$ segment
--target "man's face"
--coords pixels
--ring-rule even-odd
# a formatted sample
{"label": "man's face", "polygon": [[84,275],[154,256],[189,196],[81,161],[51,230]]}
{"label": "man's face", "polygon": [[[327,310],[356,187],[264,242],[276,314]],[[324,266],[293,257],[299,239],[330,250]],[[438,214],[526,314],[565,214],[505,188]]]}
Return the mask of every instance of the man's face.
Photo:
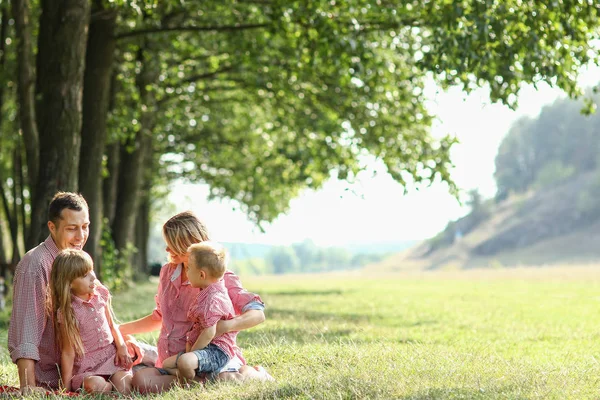
{"label": "man's face", "polygon": [[89,235],[89,224],[90,224],[88,212],[87,210],[78,211],[70,209],[64,209],[61,213],[61,217],[56,225],[52,221],[48,221],[48,227],[51,233],[52,238],[59,250],[70,249],[82,250],[86,242]]}

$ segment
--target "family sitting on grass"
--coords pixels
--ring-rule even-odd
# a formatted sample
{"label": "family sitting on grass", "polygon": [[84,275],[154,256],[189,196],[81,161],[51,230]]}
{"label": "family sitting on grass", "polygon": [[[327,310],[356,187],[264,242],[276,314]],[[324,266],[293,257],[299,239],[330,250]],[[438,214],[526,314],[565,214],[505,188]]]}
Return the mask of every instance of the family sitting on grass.
{"label": "family sitting on grass", "polygon": [[[173,216],[162,226],[169,260],[161,269],[155,308],[152,313],[138,320],[118,325],[114,321],[109,290],[96,279],[91,257],[82,250],[88,237],[90,220],[87,203],[80,194],[60,192],[51,200],[48,212],[49,238],[27,253],[17,266],[14,277],[13,306],[8,335],[8,346],[11,357],[17,366],[21,392],[27,394],[56,389],[94,393],[116,391],[125,394],[135,391],[141,393],[160,393],[176,385],[184,385],[213,379],[243,381],[247,379],[268,380],[274,379],[261,367],[249,367],[236,344],[237,332],[264,322],[264,305],[259,296],[245,290],[237,276],[227,269],[227,251],[220,244],[210,241],[206,228],[192,212],[184,212]],[[160,329],[157,348],[136,341],[131,335]]]}

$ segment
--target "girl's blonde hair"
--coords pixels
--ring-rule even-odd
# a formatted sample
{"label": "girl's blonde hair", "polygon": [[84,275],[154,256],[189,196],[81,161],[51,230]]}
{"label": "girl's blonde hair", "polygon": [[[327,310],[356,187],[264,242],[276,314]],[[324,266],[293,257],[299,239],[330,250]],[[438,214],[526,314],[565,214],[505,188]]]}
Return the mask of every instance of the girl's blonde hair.
{"label": "girl's blonde hair", "polygon": [[[71,302],[71,283],[76,279],[84,276],[93,270],[93,262],[90,256],[84,251],[67,249],[60,252],[54,260],[50,277],[49,294],[49,300],[48,304],[50,309],[54,327],[56,340],[60,349],[63,345],[61,332],[63,332],[73,347],[78,358],[84,355],[84,349],[80,334],[78,323],[75,317]],[[63,320],[59,323],[57,316],[59,309]]]}
{"label": "girl's blonde hair", "polygon": [[170,218],[163,226],[163,237],[167,245],[175,254],[180,255],[186,254],[189,247],[194,244],[209,240],[209,235],[205,226],[193,212],[189,211],[184,211]]}

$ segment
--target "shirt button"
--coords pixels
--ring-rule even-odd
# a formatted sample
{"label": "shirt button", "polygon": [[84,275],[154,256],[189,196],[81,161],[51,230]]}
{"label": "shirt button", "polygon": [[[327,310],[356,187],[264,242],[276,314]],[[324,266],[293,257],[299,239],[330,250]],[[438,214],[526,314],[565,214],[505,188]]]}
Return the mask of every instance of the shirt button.
{"label": "shirt button", "polygon": [[95,310],[92,306],[91,311],[95,311]]}
{"label": "shirt button", "polygon": [[94,321],[98,321],[98,318],[94,318]]}
{"label": "shirt button", "polygon": [[97,330],[99,333],[101,329],[99,328]]}

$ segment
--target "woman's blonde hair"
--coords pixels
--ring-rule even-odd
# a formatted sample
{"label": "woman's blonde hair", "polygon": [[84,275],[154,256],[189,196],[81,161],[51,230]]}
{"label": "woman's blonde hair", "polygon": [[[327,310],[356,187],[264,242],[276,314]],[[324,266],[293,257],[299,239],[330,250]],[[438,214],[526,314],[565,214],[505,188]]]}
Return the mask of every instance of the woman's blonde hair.
{"label": "woman's blonde hair", "polygon": [[175,254],[180,255],[186,254],[189,247],[194,244],[209,240],[208,232],[205,226],[193,212],[189,211],[184,211],[170,218],[163,226],[163,237],[167,245]]}
{"label": "woman's blonde hair", "polygon": [[[90,256],[84,251],[67,249],[60,252],[54,260],[50,277],[49,294],[49,299],[48,303],[51,314],[54,327],[56,340],[60,349],[63,345],[61,331],[72,345],[78,358],[84,355],[84,349],[80,334],[78,323],[75,317],[71,302],[71,283],[76,279],[84,276],[93,270],[93,262]],[[62,321],[58,321],[57,314],[59,310],[62,315]]]}

